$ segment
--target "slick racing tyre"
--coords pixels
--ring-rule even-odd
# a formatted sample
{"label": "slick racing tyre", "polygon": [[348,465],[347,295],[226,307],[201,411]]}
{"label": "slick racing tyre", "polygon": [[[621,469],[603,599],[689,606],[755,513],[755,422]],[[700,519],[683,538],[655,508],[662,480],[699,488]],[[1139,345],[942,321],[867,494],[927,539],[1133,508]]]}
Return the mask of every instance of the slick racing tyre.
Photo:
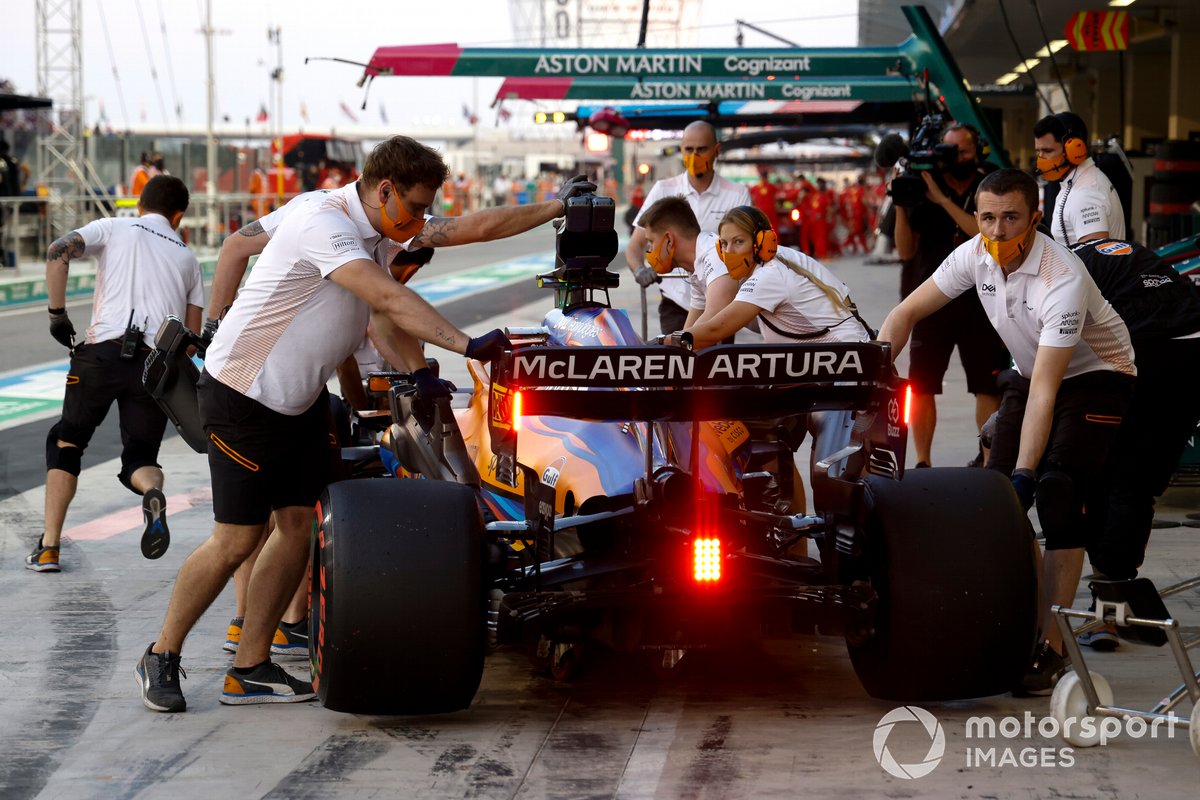
{"label": "slick racing tyre", "polygon": [[871,583],[878,600],[866,623],[846,636],[854,668],[869,695],[888,700],[952,700],[995,695],[1012,690],[1029,664],[1036,636],[1038,591],[1034,543],[1031,528],[1007,477],[988,469],[951,468],[911,470],[899,481],[870,476],[866,480],[866,542]]}
{"label": "slick racing tyre", "polygon": [[483,583],[483,527],[473,489],[461,484],[431,480],[367,479],[331,484],[321,497],[313,546],[310,627],[313,680],[323,705],[335,711],[368,714],[421,714],[449,712],[469,707],[480,682],[484,655],[486,607]]}

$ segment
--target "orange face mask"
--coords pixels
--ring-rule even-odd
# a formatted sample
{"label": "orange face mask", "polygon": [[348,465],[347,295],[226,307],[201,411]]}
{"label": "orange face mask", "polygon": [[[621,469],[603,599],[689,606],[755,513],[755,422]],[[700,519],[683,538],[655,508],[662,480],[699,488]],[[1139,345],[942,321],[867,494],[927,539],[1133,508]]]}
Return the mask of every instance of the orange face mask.
{"label": "orange face mask", "polygon": [[1041,157],[1037,157],[1037,170],[1040,176],[1045,180],[1053,182],[1061,180],[1072,167],[1068,160],[1065,152],[1059,155],[1058,160]]}
{"label": "orange face mask", "polygon": [[718,239],[717,246],[717,254],[726,267],[730,277],[736,281],[741,281],[749,275],[755,266],[755,261],[752,252],[737,254],[726,253]]}
{"label": "orange face mask", "polygon": [[715,152],[705,153],[707,154],[690,153],[686,153],[682,156],[684,165],[687,172],[695,177],[701,177],[709,172],[712,168],[715,157]]}
{"label": "orange face mask", "polygon": [[669,234],[665,234],[662,238],[658,247],[647,251],[646,260],[650,267],[658,274],[667,274],[674,268],[675,242]]}
{"label": "orange face mask", "polygon": [[407,242],[417,235],[422,229],[426,221],[424,217],[414,217],[396,194],[399,216],[394,221],[388,213],[387,204],[388,197],[386,194],[381,205],[381,214],[383,226],[383,234],[394,241],[401,243]]}
{"label": "orange face mask", "polygon": [[1034,213],[1029,226],[1021,236],[1008,240],[1003,241],[992,239],[981,233],[985,249],[998,265],[1005,267],[1016,258],[1026,253],[1034,240],[1037,225],[1041,217],[1041,213]]}

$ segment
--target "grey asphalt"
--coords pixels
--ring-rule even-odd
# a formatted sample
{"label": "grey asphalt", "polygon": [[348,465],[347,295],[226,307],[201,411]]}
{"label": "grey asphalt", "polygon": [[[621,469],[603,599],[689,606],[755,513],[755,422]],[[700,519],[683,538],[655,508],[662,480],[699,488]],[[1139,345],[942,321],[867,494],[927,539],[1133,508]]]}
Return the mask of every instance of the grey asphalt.
{"label": "grey asphalt", "polygon": [[[206,463],[175,437],[163,449],[173,544],[161,561],[141,559],[136,500],[115,482],[116,464],[89,458],[66,526],[81,534],[64,542],[62,575],[37,575],[22,569],[21,561],[41,527],[42,488],[34,485],[0,501],[0,649],[0,798],[95,798],[600,798],[952,797],[963,798],[1193,798],[1200,768],[1183,731],[1158,739],[1122,737],[1102,748],[1074,749],[1066,766],[1062,741],[1031,737],[967,739],[970,717],[1045,717],[1049,699],[988,698],[980,701],[925,704],[945,732],[945,754],[930,775],[908,781],[884,772],[872,749],[877,724],[896,704],[872,700],[860,688],[840,639],[816,637],[749,650],[688,654],[676,675],[658,680],[637,658],[600,657],[572,684],[534,673],[524,655],[506,650],[488,659],[481,689],[471,709],[451,715],[399,718],[342,715],[315,704],[230,708],[216,702],[230,657],[220,649],[234,600],[230,588],[202,619],[184,647],[186,714],[154,714],[141,706],[132,665],[157,632],[179,564],[211,531]],[[1179,683],[1168,652],[1125,644],[1118,651],[1089,659],[1126,705],[1150,705]],[[973,407],[957,365],[948,376],[934,448],[937,464],[963,465],[974,453]],[[1163,585],[1200,573],[1200,531],[1181,526],[1156,531],[1144,574]],[[829,264],[849,284],[867,319],[877,326],[896,299],[897,268],[849,258]],[[534,297],[484,295],[494,314],[464,323],[473,335],[501,324],[533,324],[551,306],[549,292]],[[905,765],[925,759],[931,740],[915,723],[901,723],[885,742],[893,758]],[[968,748],[980,746],[1022,754],[1047,748],[1054,764],[979,766],[967,762]],[[1159,510],[1159,519],[1181,523],[1200,505],[1200,490],[1173,488]],[[1200,634],[1200,591],[1167,601],[1190,635]],[[614,304],[637,311],[637,291],[621,269],[624,285],[614,293]],[[466,378],[461,357],[444,354],[444,374],[457,382]],[[954,660],[959,631],[945,630],[945,657]],[[8,456],[39,464],[41,448]],[[482,264],[493,251],[481,247],[471,256]]]}

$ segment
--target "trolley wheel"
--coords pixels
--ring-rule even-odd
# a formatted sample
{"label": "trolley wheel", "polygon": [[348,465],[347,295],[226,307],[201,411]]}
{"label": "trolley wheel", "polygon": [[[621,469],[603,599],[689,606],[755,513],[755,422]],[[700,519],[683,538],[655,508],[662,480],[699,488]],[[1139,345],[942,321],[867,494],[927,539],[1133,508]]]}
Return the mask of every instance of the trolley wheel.
{"label": "trolley wheel", "polygon": [[[1091,713],[1082,680],[1075,671],[1070,671],[1061,678],[1053,692],[1050,705],[1050,713],[1059,725],[1062,737],[1067,743],[1080,748],[1091,747],[1101,743],[1101,734],[1095,718]],[[1106,679],[1098,673],[1090,672],[1101,705],[1111,705],[1113,701],[1113,693]],[[1084,719],[1089,719],[1093,722],[1088,727],[1090,733],[1085,733],[1082,728]]]}
{"label": "trolley wheel", "polygon": [[1200,758],[1200,701],[1194,705],[1191,713],[1189,723],[1189,735],[1191,746],[1195,755]]}

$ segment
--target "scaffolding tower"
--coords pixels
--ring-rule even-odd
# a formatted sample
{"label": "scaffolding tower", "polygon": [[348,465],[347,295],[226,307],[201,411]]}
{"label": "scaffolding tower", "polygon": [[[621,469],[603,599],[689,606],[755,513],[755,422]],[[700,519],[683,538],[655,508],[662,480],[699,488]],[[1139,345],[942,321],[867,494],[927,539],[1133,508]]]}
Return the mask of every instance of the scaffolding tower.
{"label": "scaffolding tower", "polygon": [[[51,235],[56,236],[80,226],[84,195],[98,200],[94,190],[98,183],[86,159],[83,134],[82,0],[35,0],[38,95],[52,100],[53,106],[42,113],[38,128],[38,145],[35,160],[37,187],[48,194]],[[105,204],[95,203],[101,213],[108,213]]]}

